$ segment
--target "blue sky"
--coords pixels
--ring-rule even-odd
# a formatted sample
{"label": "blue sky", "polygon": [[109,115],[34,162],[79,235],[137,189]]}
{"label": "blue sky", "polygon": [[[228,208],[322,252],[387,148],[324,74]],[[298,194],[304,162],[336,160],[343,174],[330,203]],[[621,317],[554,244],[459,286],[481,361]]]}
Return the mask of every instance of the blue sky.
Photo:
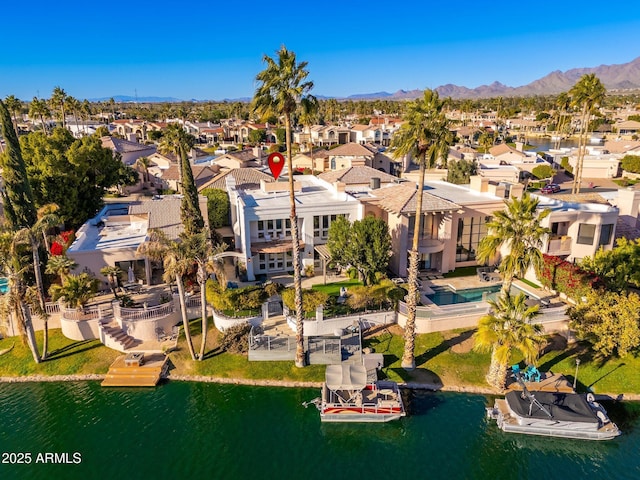
{"label": "blue sky", "polygon": [[627,0],[597,5],[584,1],[493,2],[465,1],[325,1],[225,2],[196,0],[185,2],[112,0],[108,2],[65,0],[58,2],[36,0],[32,2],[9,2],[1,8],[4,51],[0,55],[0,97],[13,94],[26,101],[37,95],[48,99],[54,86],[60,85],[69,94],[80,99],[120,95],[157,96],[218,100],[253,96],[255,75],[263,68],[263,54],[273,55],[282,43],[295,52],[299,61],[306,61],[316,95],[345,96],[352,94],[430,88],[449,83],[472,88],[497,81],[512,86],[524,85],[555,70],[625,63],[640,56],[640,2]]}

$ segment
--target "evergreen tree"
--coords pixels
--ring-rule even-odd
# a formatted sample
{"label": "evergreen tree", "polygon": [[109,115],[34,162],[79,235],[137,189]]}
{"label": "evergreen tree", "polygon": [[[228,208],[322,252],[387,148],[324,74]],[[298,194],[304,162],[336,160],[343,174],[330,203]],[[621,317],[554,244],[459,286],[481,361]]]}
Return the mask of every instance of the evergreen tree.
{"label": "evergreen tree", "polygon": [[18,138],[13,126],[11,116],[4,103],[0,99],[0,122],[2,126],[2,134],[5,140],[6,148],[2,160],[3,176],[5,187],[2,193],[5,215],[12,230],[33,226],[37,220],[37,210],[34,203],[33,194],[29,181]]}

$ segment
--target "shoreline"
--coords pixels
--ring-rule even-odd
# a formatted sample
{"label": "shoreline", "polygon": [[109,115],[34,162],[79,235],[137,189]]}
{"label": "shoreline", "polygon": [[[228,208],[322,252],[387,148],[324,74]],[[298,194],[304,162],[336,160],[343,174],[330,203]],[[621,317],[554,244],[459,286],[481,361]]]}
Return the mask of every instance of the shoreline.
{"label": "shoreline", "polygon": [[[292,388],[318,388],[322,387],[322,382],[308,382],[275,380],[267,379],[263,380],[214,377],[195,375],[170,375],[164,380],[190,382],[253,386]],[[440,391],[445,392],[500,396],[502,393],[488,387],[444,385],[411,382],[409,383],[397,383],[400,388],[412,390],[423,390],[436,392]],[[86,374],[82,375],[34,375],[15,377],[0,376],[0,383],[62,382],[85,381],[96,381],[105,379],[107,374]],[[616,401],[640,401],[640,394],[615,394],[605,392],[595,394],[599,397]]]}

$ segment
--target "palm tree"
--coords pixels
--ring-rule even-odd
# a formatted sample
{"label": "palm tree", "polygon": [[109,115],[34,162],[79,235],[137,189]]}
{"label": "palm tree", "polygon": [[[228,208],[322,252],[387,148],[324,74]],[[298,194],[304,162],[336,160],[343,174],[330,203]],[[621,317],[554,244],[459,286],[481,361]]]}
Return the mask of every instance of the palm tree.
{"label": "palm tree", "polygon": [[496,300],[489,300],[491,311],[480,319],[477,331],[474,335],[475,343],[474,348],[479,351],[491,351],[491,362],[487,378],[489,384],[501,390],[505,388],[506,374],[512,350],[519,350],[527,363],[532,363],[536,360],[543,341],[543,330],[541,325],[531,323],[533,319],[538,313],[538,305],[528,306],[526,302],[527,298],[522,292],[515,297],[506,292],[502,292]]}
{"label": "palm tree", "polygon": [[183,181],[182,161],[183,155],[187,160],[187,155],[196,140],[190,135],[188,135],[178,123],[171,123],[165,130],[161,141],[158,147],[158,152],[165,154],[174,154],[177,160],[179,168],[179,188],[182,189]]}
{"label": "palm tree", "polygon": [[59,217],[51,212],[40,217],[31,228],[25,227],[16,232],[14,240],[17,244],[26,244],[31,248],[32,258],[32,263],[36,284],[36,289],[38,304],[38,311],[43,321],[44,327],[44,334],[42,360],[46,360],[48,353],[48,315],[45,308],[45,295],[40,254],[41,240],[48,230],[61,223]]}
{"label": "palm tree", "polygon": [[5,98],[5,104],[8,110],[11,112],[15,131],[18,132],[17,114],[21,111],[22,107],[22,101],[13,95],[10,95]]}
{"label": "palm tree", "polygon": [[65,103],[67,108],[73,115],[74,121],[76,128],[76,135],[79,135],[79,131],[78,114],[81,109],[81,104],[79,100],[71,96],[67,96]]}
{"label": "palm tree", "polygon": [[503,276],[503,291],[509,293],[514,277],[523,277],[530,267],[538,268],[542,262],[542,254],[540,250],[547,235],[552,232],[549,228],[541,226],[540,222],[550,214],[550,209],[538,210],[539,200],[525,193],[521,199],[514,198],[509,200],[505,200],[506,209],[494,212],[494,218],[486,224],[489,233],[479,242],[477,257],[480,263],[492,263],[502,250],[508,249],[508,253],[502,255],[499,268]]}
{"label": "palm tree", "polygon": [[143,172],[143,181],[145,185],[149,182],[149,172],[148,170],[152,163],[148,157],[144,156],[138,158],[135,163],[136,167]]}
{"label": "palm tree", "polygon": [[66,127],[65,110],[65,105],[67,101],[68,97],[65,91],[61,87],[57,86],[53,89],[52,95],[50,99],[51,104],[54,109],[59,109],[62,122],[62,127],[64,128]]}
{"label": "palm tree", "polygon": [[568,112],[571,105],[571,100],[569,95],[565,92],[559,94],[556,100],[556,109],[557,123],[556,130],[557,134],[556,139],[554,143],[554,148],[558,149],[560,145],[561,139],[567,125],[569,117],[568,116]]}
{"label": "palm tree", "polygon": [[174,280],[177,286],[186,341],[192,360],[196,360],[196,355],[194,349],[189,326],[189,321],[187,315],[185,291],[183,279],[186,274],[194,265],[192,246],[189,241],[190,237],[183,235],[177,240],[170,240],[162,231],[154,230],[150,230],[148,234],[149,240],[139,245],[136,255],[147,256],[150,260],[163,261],[164,271],[163,279],[167,282]]}
{"label": "palm tree", "polygon": [[100,273],[108,279],[109,285],[111,289],[115,299],[118,300],[117,290],[118,284],[118,280],[119,276],[123,273],[122,269],[116,266],[111,266],[107,265],[107,266],[101,268]]}
{"label": "palm tree", "polygon": [[81,112],[81,118],[83,119],[84,123],[84,128],[85,136],[87,133],[87,123],[90,119],[92,114],[92,108],[90,102],[86,99],[84,99],[81,105],[80,114]]}
{"label": "palm tree", "polygon": [[86,305],[96,294],[98,290],[98,280],[87,273],[82,273],[78,275],[72,274],[66,277],[62,285],[53,284],[50,288],[50,292],[53,301],[63,300],[64,304],[69,308],[84,309]]}
{"label": "palm tree", "polygon": [[29,115],[32,119],[39,116],[44,134],[48,134],[48,132],[45,121],[45,117],[49,117],[51,115],[48,104],[45,100],[39,99],[37,97],[33,97],[32,101],[29,107]]}
{"label": "palm tree", "polygon": [[443,109],[445,104],[436,92],[426,88],[423,98],[410,104],[404,117],[404,122],[394,136],[391,145],[394,150],[393,155],[397,157],[412,155],[419,165],[419,179],[416,197],[416,214],[412,245],[409,257],[407,312],[407,318],[404,337],[404,349],[402,363],[403,368],[410,370],[415,368],[415,325],[417,298],[417,285],[419,262],[419,253],[418,249],[421,229],[423,196],[425,172],[427,168],[433,168],[439,159],[446,159],[449,147],[453,142],[453,135]]}
{"label": "palm tree", "polygon": [[0,309],[3,316],[7,317],[11,315],[15,318],[23,342],[28,345],[35,363],[40,363],[41,359],[39,354],[30,312],[27,303],[27,289],[23,279],[26,268],[22,266],[25,262],[15,241],[13,232],[7,231],[0,233],[0,271],[8,280],[9,291],[0,298]]}
{"label": "palm tree", "polygon": [[577,83],[570,89],[569,94],[571,98],[571,105],[581,109],[581,125],[578,150],[578,156],[572,189],[572,193],[580,193],[581,186],[583,165],[586,147],[586,140],[590,117],[595,108],[603,102],[607,90],[596,75],[592,73],[583,75]]}
{"label": "palm tree", "polygon": [[296,315],[296,366],[301,367],[305,366],[305,356],[304,347],[300,249],[293,176],[291,140],[291,119],[299,103],[306,98],[310,101],[315,101],[314,97],[308,94],[313,87],[313,82],[308,80],[307,62],[297,63],[295,53],[286,49],[284,44],[277,53],[277,60],[266,55],[262,58],[267,67],[256,76],[256,80],[259,84],[253,99],[253,110],[260,115],[276,114],[284,118],[286,135],[285,140],[286,144],[292,240]]}
{"label": "palm tree", "polygon": [[54,275],[58,276],[60,280],[60,284],[63,284],[66,278],[74,268],[76,268],[78,265],[75,261],[65,255],[51,255],[48,260],[45,270],[46,274]]}

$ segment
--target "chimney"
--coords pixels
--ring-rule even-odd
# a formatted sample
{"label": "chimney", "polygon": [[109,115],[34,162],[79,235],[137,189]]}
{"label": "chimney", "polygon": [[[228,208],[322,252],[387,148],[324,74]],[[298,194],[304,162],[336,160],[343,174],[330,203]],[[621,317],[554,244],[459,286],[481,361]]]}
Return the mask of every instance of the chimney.
{"label": "chimney", "polygon": [[488,191],[489,179],[483,177],[478,175],[470,176],[470,190],[482,193]]}
{"label": "chimney", "polygon": [[370,189],[374,190],[375,189],[379,189],[380,187],[381,179],[378,177],[372,177],[370,180]]}
{"label": "chimney", "polygon": [[522,152],[523,152],[523,142],[515,142],[515,147],[517,151]]}

